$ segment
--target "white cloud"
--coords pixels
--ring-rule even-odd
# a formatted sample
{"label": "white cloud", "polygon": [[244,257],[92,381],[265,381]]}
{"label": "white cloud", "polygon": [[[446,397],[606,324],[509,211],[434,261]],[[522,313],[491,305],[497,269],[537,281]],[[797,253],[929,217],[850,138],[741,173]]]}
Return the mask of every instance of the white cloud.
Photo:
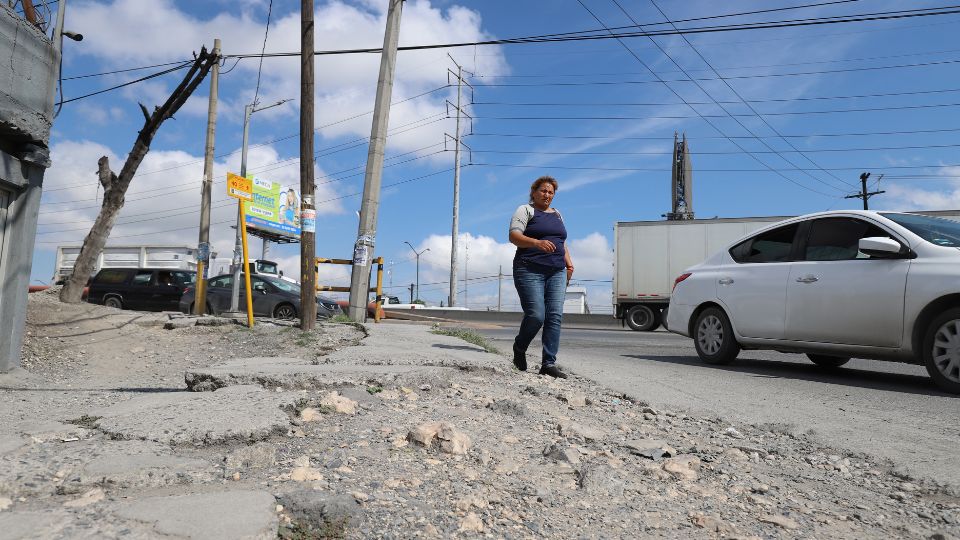
{"label": "white cloud", "polygon": [[[180,10],[172,0],[155,0],[146,16],[142,0],[119,0],[96,2],[89,0],[71,7],[69,26],[85,35],[83,46],[72,48],[70,53],[103,61],[105,68],[117,68],[187,59],[204,43],[210,49],[214,36],[221,36],[223,54],[259,53],[263,29],[262,12],[255,19],[247,5],[237,13],[221,13],[210,19],[199,19]],[[322,137],[369,136],[372,110],[380,62],[380,54],[352,54],[316,57],[316,126],[332,125],[319,131]],[[359,5],[333,1],[316,5],[315,49],[322,50],[380,47],[383,41],[386,2],[363,2]],[[442,10],[423,0],[405,3],[400,32],[400,44],[426,44],[487,39],[479,13],[456,5]],[[393,95],[394,102],[447,85],[447,67],[453,67],[444,50],[401,52],[398,56]],[[259,98],[261,104],[300,96],[300,69],[298,57],[264,59]],[[236,122],[242,118],[242,104],[253,100],[258,59],[241,60],[235,71],[221,77],[221,119]],[[391,107],[391,126],[395,127],[445,112],[444,99],[453,97],[455,91],[449,88]],[[293,12],[273,18],[266,52],[291,52],[300,50],[300,13]],[[392,151],[408,151],[433,142],[442,143],[444,132],[453,132],[453,120],[448,119],[387,139]],[[129,99],[166,99],[165,83],[139,84],[124,95]],[[508,68],[499,48],[488,48],[494,53],[478,60],[485,75],[505,74]],[[183,112],[193,115],[206,114],[206,100],[197,95],[189,101]],[[297,117],[296,106],[264,113],[264,117],[287,121]],[[472,53],[455,50],[451,52],[463,64]],[[353,115],[364,115],[352,121],[333,124]],[[227,96],[234,94],[243,97],[239,102]]]}
{"label": "white cloud", "polygon": [[[125,197],[125,202],[108,241],[111,245],[134,244],[196,245],[199,234],[200,191],[203,174],[203,158],[185,152],[152,150],[145,158]],[[109,147],[89,141],[67,141],[53,145],[51,152],[53,166],[46,171],[37,240],[39,249],[52,249],[61,244],[81,244],[99,212],[104,197],[97,176],[97,160],[106,154],[115,173],[123,166],[123,162]],[[240,157],[238,152],[214,164],[210,237],[213,248],[222,257],[230,257],[233,249],[235,233],[231,226],[235,223],[236,201],[226,195],[225,182],[226,172],[238,172]],[[263,177],[287,185],[299,185],[299,169],[295,166],[278,167],[272,164],[285,158],[270,146],[250,148],[247,171],[256,174],[267,165],[278,168],[261,173]],[[319,184],[316,189],[316,201],[330,201],[319,206],[320,216],[343,212],[336,184]],[[322,171],[316,170],[317,177],[322,176]]]}
{"label": "white cloud", "polygon": [[891,210],[952,210],[960,208],[960,167],[941,167],[934,172],[932,176],[943,176],[943,181],[939,182],[942,187],[938,189],[919,188],[914,185],[892,182],[881,187],[887,192],[871,200],[871,205],[880,208]]}

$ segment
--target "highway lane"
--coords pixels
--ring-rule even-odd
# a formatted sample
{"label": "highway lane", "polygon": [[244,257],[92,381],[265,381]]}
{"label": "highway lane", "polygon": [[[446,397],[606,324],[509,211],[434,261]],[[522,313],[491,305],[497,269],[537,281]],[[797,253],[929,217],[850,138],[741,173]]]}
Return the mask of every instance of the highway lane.
{"label": "highway lane", "polygon": [[[559,363],[567,370],[660,408],[707,416],[718,416],[735,423],[771,424],[794,433],[805,433],[827,446],[872,454],[889,460],[902,471],[948,483],[960,488],[960,397],[940,392],[928,377],[924,368],[919,366],[856,359],[834,372],[822,369],[801,355],[762,351],[743,351],[736,362],[727,366],[707,366],[697,358],[692,340],[662,331],[644,333],[615,329],[565,329],[562,334]],[[510,351],[516,328],[477,328],[503,351]],[[528,362],[535,365],[540,345],[538,340],[531,347]]]}

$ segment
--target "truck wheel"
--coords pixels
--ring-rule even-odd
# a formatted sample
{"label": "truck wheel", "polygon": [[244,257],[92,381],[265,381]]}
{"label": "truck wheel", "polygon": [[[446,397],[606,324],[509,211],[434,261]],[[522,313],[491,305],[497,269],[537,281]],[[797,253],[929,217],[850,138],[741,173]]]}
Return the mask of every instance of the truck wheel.
{"label": "truck wheel", "polygon": [[716,365],[728,364],[736,358],[741,348],[734,335],[728,317],[720,308],[711,307],[702,311],[697,317],[694,329],[694,341],[696,350],[701,360],[707,364]]}
{"label": "truck wheel", "polygon": [[122,301],[118,297],[110,296],[104,299],[104,306],[119,309],[123,309]]}
{"label": "truck wheel", "polygon": [[632,306],[627,312],[625,318],[628,326],[635,331],[651,331],[656,329],[660,324],[660,311],[642,304]]}
{"label": "truck wheel", "polygon": [[849,362],[850,358],[843,357],[839,357],[817,354],[807,354],[808,358],[814,363],[823,368],[837,368]]}
{"label": "truck wheel", "polygon": [[946,311],[932,321],[927,331],[923,344],[922,357],[929,375],[940,388],[951,393],[960,394],[960,308],[954,308]]}

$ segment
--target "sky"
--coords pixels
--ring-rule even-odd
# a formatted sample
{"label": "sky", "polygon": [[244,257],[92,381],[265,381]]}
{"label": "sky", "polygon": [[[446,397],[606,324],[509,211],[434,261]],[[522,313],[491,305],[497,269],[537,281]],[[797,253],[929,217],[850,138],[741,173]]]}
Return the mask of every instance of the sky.
{"label": "sky", "polygon": [[[553,175],[560,185],[553,205],[562,212],[576,269],[574,284],[586,287],[592,312],[610,313],[614,222],[659,219],[670,210],[670,164],[674,133],[686,134],[693,162],[693,208],[698,218],[797,215],[830,209],[861,208],[862,201],[844,197],[859,190],[859,174],[870,171],[869,188],[886,192],[870,199],[871,210],[960,209],[957,108],[960,14],[866,22],[601,40],[470,46],[398,53],[374,253],[385,259],[387,292],[409,301],[409,285],[417,280],[416,251],[428,250],[419,257],[420,297],[432,306],[446,301],[449,291],[457,88],[451,70],[464,69],[461,176],[457,304],[475,309],[520,309],[510,275],[515,248],[507,241],[509,218],[517,206],[527,202],[531,181],[542,175]],[[71,99],[151,74],[166,67],[100,74],[185,60],[220,37],[224,55],[300,51],[300,3],[293,0],[80,0],[69,0],[65,28],[84,34],[83,42],[64,42],[63,99]],[[943,1],[687,0],[552,0],[548,3],[493,0],[407,0],[400,23],[400,46],[460,43],[638,25],[646,31],[679,28],[863,14],[942,6]],[[95,170],[102,155],[118,172],[143,122],[137,102],[151,108],[163,102],[185,72],[177,72],[62,105],[51,135],[52,166],[46,173],[31,282],[49,282],[57,246],[81,244],[103,201]],[[219,81],[211,240],[220,257],[231,256],[237,203],[226,195],[226,172],[238,173],[244,104],[293,100],[251,116],[248,173],[286,185],[299,185],[299,57],[224,60]],[[380,54],[358,53],[315,57],[316,255],[350,259],[355,241]],[[197,244],[209,86],[205,81],[176,116],[161,127],[132,184],[108,245],[155,244],[193,246]],[[387,0],[315,1],[316,51],[380,47],[383,41]],[[268,256],[290,275],[299,275],[299,245],[270,245]],[[323,266],[320,284],[349,285],[349,267]],[[251,255],[260,257],[261,243],[255,240]]]}

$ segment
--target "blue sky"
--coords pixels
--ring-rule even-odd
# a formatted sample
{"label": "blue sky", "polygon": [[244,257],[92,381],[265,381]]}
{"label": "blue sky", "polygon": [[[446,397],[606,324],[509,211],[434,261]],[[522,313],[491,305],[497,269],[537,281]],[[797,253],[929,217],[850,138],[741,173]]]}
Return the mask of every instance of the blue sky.
{"label": "blue sky", "polygon": [[[884,21],[665,37],[475,47],[399,53],[375,252],[388,261],[390,291],[406,299],[406,286],[415,280],[414,255],[404,242],[429,250],[420,259],[421,298],[437,305],[448,293],[454,152],[446,136],[456,129],[444,100],[455,100],[455,88],[448,87],[449,53],[471,74],[465,142],[461,179],[460,264],[459,304],[482,310],[497,304],[497,270],[509,274],[514,248],[506,240],[511,211],[526,201],[530,182],[544,173],[556,177],[561,185],[554,203],[564,214],[577,271],[595,312],[609,311],[613,222],[621,220],[656,220],[670,209],[670,153],[674,131],[687,134],[694,166],[694,207],[697,217],[787,215],[860,206],[861,201],[842,197],[859,189],[859,173],[871,171],[871,186],[888,192],[871,200],[872,209],[960,209],[957,109],[960,80],[956,76],[958,15]],[[163,68],[77,79],[71,77],[182,60],[219,37],[225,54],[259,53],[263,43],[269,1],[70,0],[66,27],[84,34],[84,42],[65,44],[63,91],[67,99],[140,77]],[[47,173],[32,279],[39,284],[52,276],[55,246],[81,243],[102,201],[96,176],[96,159],[106,154],[117,171],[143,122],[136,101],[151,107],[162,102],[180,79],[177,73],[64,105],[51,134],[53,167]],[[461,42],[596,29],[621,25],[663,23],[663,14],[675,20],[812,4],[803,0],[715,2],[619,1],[631,18],[612,0],[529,2],[435,0],[406,2],[401,24],[400,45]],[[355,240],[379,54],[322,56],[316,59],[317,256],[349,258]],[[196,245],[208,88],[205,83],[172,121],[162,127],[131,188],[109,243]],[[220,81],[212,239],[221,256],[230,256],[235,205],[225,196],[225,173],[239,171],[242,107],[254,99],[259,61],[226,61]],[[298,99],[255,115],[251,124],[250,173],[286,184],[298,184]],[[387,0],[316,1],[316,50],[381,46]],[[856,14],[939,6],[943,2],[860,0],[779,12],[684,23],[680,27]],[[262,104],[299,96],[298,58],[264,59],[258,96]],[[299,48],[299,1],[274,0],[266,52],[296,52]],[[299,250],[294,246],[272,246],[270,256],[296,276]],[[322,283],[346,285],[350,279],[345,267],[323,268]],[[516,297],[509,277],[503,281],[503,305],[515,309]]]}

